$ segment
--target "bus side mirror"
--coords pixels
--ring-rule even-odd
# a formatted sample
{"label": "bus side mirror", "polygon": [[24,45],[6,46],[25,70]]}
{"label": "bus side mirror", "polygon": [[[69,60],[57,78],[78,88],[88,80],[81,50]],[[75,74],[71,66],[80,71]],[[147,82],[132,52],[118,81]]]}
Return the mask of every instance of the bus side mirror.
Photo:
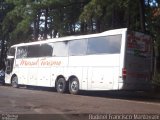
{"label": "bus side mirror", "polygon": [[7,56],[7,59],[13,59],[15,57],[13,56]]}

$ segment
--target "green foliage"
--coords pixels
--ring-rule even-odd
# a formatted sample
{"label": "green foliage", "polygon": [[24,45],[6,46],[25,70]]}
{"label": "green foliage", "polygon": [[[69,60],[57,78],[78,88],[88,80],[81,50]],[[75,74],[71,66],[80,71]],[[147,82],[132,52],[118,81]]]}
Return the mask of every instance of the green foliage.
{"label": "green foliage", "polygon": [[[127,27],[130,29],[137,31],[140,31],[141,28],[139,0],[114,0],[116,1],[110,0],[5,0],[5,4],[13,6],[9,8],[5,8],[6,13],[3,20],[0,23],[2,29],[1,30],[5,36],[8,36],[8,42],[12,41],[12,44],[26,41],[30,40],[37,40],[40,35],[44,40],[45,36],[49,36],[54,37],[58,33],[62,36],[70,35],[75,34],[84,34],[97,32],[101,32],[109,29]],[[158,16],[154,16],[153,12],[155,8],[159,8],[159,0],[145,0],[145,22],[146,28],[148,33],[152,35],[156,41],[157,45],[160,46],[160,34],[158,34],[160,23],[160,18],[158,14]],[[152,5],[151,7],[151,3],[155,3]]]}
{"label": "green foliage", "polygon": [[20,42],[19,41],[23,42],[29,39],[26,38],[30,37],[28,35],[30,31],[30,20],[31,19],[27,18],[25,19],[24,19],[20,22],[19,22],[14,30],[10,35],[11,35],[11,38],[13,38],[17,40],[20,40],[16,42]]}
{"label": "green foliage", "polygon": [[89,2],[84,8],[83,12],[81,13],[80,20],[83,21],[88,21],[92,18],[97,18],[101,16],[102,14],[102,6],[103,8],[102,4],[103,5],[101,0],[100,2],[97,0],[93,0]]}
{"label": "green foliage", "polygon": [[96,21],[99,20],[100,27],[101,26],[102,26],[100,31],[104,31],[105,30],[114,28],[127,27],[131,29],[137,30],[140,29],[139,5],[139,1],[137,0],[132,1],[130,0],[115,0],[114,2],[111,0],[91,0],[84,8],[83,12],[82,12],[80,17],[80,21],[88,23],[89,22],[92,20],[92,21]]}

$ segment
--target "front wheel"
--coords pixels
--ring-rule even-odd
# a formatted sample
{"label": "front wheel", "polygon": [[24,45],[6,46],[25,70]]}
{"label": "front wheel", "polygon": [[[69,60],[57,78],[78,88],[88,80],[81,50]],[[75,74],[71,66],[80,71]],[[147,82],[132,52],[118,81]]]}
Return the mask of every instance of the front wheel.
{"label": "front wheel", "polygon": [[72,94],[78,94],[79,90],[79,82],[77,78],[73,78],[69,83],[69,92]]}
{"label": "front wheel", "polygon": [[66,90],[66,82],[64,78],[59,78],[56,83],[56,89],[58,93],[64,93]]}
{"label": "front wheel", "polygon": [[12,78],[12,82],[11,80],[12,87],[16,88],[20,87],[18,85],[18,78],[19,77],[15,76]]}

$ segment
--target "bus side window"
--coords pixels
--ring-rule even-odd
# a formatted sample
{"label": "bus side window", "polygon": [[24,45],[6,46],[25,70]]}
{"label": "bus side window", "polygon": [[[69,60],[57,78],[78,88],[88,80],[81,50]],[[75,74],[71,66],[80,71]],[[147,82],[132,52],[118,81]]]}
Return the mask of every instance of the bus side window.
{"label": "bus side window", "polygon": [[58,42],[54,43],[53,44],[54,47],[52,56],[55,57],[64,57],[68,56],[68,42],[66,41],[62,42]]}
{"label": "bus side window", "polygon": [[79,40],[74,40],[69,42],[69,55],[74,56],[85,55],[86,54],[87,44],[87,39],[81,39]]}
{"label": "bus side window", "polygon": [[37,45],[32,45],[28,46],[28,52],[27,57],[32,58],[41,56],[40,55],[40,45],[39,44]]}
{"label": "bus side window", "polygon": [[45,43],[46,44],[41,44],[39,54],[40,57],[51,57],[53,52],[53,48],[52,45]]}
{"label": "bus side window", "polygon": [[14,58],[15,54],[15,48],[10,48],[9,53],[8,55],[11,56],[13,56]]}
{"label": "bus side window", "polygon": [[21,46],[23,47],[18,47],[17,50],[16,58],[26,58],[27,56],[27,51],[28,47],[26,46]]}
{"label": "bus side window", "polygon": [[120,35],[113,35],[102,37],[97,37],[89,38],[88,43],[88,45],[87,54],[113,54],[120,53],[121,45],[121,39],[122,35],[118,34]]}

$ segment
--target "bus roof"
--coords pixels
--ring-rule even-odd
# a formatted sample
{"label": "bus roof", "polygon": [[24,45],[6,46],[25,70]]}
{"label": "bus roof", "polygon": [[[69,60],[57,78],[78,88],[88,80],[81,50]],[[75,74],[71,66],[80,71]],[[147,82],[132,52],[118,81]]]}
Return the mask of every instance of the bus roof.
{"label": "bus roof", "polygon": [[82,39],[94,37],[96,37],[108,35],[112,35],[121,34],[127,31],[127,28],[122,28],[120,29],[115,29],[106,31],[101,33],[91,34],[85,35],[71,36],[56,38],[54,38],[45,40],[32,42],[24,43],[16,44],[10,47],[15,47],[22,46],[31,45],[40,44],[52,42],[66,41]]}

